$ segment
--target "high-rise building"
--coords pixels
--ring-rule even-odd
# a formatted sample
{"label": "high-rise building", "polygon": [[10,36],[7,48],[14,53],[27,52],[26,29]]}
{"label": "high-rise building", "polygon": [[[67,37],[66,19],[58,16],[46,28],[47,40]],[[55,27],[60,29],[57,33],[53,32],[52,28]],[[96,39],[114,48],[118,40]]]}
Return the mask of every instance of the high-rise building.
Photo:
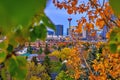
{"label": "high-rise building", "polygon": [[56,25],[56,28],[55,35],[59,36],[63,36],[63,25]]}
{"label": "high-rise building", "polygon": [[47,28],[47,34],[50,35],[59,36],[63,36],[63,25],[55,25],[56,29],[56,31],[53,30],[49,28]]}

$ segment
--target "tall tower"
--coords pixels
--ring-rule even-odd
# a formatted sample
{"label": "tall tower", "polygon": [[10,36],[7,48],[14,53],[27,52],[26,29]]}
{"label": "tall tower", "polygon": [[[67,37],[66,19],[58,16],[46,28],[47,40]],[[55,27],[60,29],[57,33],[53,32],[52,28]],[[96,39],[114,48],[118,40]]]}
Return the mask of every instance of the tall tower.
{"label": "tall tower", "polygon": [[67,30],[67,35],[71,34],[70,33],[71,22],[72,18],[70,16],[68,19],[69,24],[69,28]]}
{"label": "tall tower", "polygon": [[68,20],[69,24],[69,29],[71,25],[71,23],[72,18],[70,18],[69,16]]}

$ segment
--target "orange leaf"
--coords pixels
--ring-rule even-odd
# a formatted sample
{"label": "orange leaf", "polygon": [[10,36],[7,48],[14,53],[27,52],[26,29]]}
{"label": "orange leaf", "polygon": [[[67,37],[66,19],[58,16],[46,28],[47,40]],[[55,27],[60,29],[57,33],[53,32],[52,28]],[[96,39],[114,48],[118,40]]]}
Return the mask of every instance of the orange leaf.
{"label": "orange leaf", "polygon": [[82,28],[83,24],[81,23],[79,23],[77,28],[76,32],[81,33],[82,32]]}
{"label": "orange leaf", "polygon": [[78,1],[77,0],[74,0],[74,2],[73,0],[71,4],[73,5],[71,6],[75,6],[76,5]]}
{"label": "orange leaf", "polygon": [[100,26],[99,27],[101,30],[104,26],[105,22],[101,19],[97,19],[96,22],[96,26]]}
{"label": "orange leaf", "polygon": [[89,23],[89,27],[92,29],[94,29],[94,25],[91,23]]}
{"label": "orange leaf", "polygon": [[71,9],[69,9],[67,10],[68,14],[72,14],[73,12],[73,10]]}

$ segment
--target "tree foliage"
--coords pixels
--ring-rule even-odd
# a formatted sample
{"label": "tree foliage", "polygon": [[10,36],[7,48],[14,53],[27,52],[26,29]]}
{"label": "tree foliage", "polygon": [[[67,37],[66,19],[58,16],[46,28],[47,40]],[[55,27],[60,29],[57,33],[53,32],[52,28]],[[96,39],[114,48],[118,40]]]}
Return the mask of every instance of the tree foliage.
{"label": "tree foliage", "polygon": [[[55,28],[53,24],[49,18],[45,15],[44,10],[46,6],[47,0],[22,0],[18,1],[14,0],[6,1],[8,0],[0,0],[0,20],[0,64],[3,63],[5,68],[6,69],[2,69],[3,71],[1,72],[5,72],[4,75],[7,71],[8,74],[10,74],[10,78],[17,79],[17,80],[21,80],[25,79],[27,71],[26,70],[26,59],[25,59],[22,57],[16,56],[15,52],[16,52],[17,49],[14,49],[24,46],[25,42],[35,41],[36,39],[40,39],[45,40],[46,36],[47,28],[45,27],[47,27],[51,28],[55,30]],[[4,78],[6,77],[4,76],[3,76]]]}
{"label": "tree foliage", "polygon": [[82,26],[85,26],[85,29],[89,29],[87,30],[90,31],[90,29],[94,29],[96,25],[99,29],[102,29],[104,25],[106,25],[111,28],[113,25],[111,22],[112,19],[111,18],[113,15],[113,11],[111,7],[108,2],[104,1],[106,0],[101,1],[104,3],[101,4],[99,0],[91,0],[84,2],[83,0],[83,3],[79,3],[81,2],[77,0],[72,1],[74,0],[69,0],[60,2],[59,0],[57,1],[58,0],[53,0],[54,3],[56,7],[60,8],[61,9],[63,8],[67,10],[68,14],[86,14],[84,17],[84,15],[79,19],[81,20],[77,20],[78,24],[78,31],[77,29],[78,33],[80,31],[81,33]]}
{"label": "tree foliage", "polygon": [[51,54],[51,56],[55,56],[61,59],[63,62],[63,64],[65,60],[66,62],[65,61],[67,68],[67,73],[71,78],[78,79],[80,75],[81,71],[80,70],[80,63],[81,65],[80,57],[78,56],[80,56],[77,50],[75,49],[66,48],[62,49],[59,53],[59,51],[56,51]]}
{"label": "tree foliage", "polygon": [[[63,7],[70,15],[73,14],[82,14],[83,16],[78,20],[77,21],[78,25],[76,31],[74,32],[80,33],[82,32],[82,28],[90,33],[91,36],[95,36],[96,33],[91,33],[91,31],[98,27],[98,29],[103,29],[105,25],[107,26],[107,30],[108,32],[106,36],[108,40],[108,42],[106,43],[102,43],[106,46],[105,47],[101,49],[102,42],[94,43],[88,43],[85,45],[72,35],[72,38],[77,41],[75,42],[73,48],[66,48],[60,50],[62,51],[56,51],[49,55],[54,55],[62,61],[66,64],[67,70],[66,72],[62,71],[59,74],[56,79],[56,80],[67,79],[72,80],[72,79],[76,80],[81,79],[82,76],[84,76],[91,80],[95,80],[120,79],[120,69],[119,71],[120,65],[119,63],[120,59],[120,38],[119,40],[120,32],[120,16],[119,3],[120,1],[116,0],[109,0],[109,2],[105,0],[99,1],[101,0],[89,0],[85,2],[84,1],[80,2],[82,0],[53,0],[54,5],[58,8],[62,9]],[[36,39],[40,39],[45,40],[46,34],[46,26],[55,29],[52,23],[49,19],[44,13],[44,9],[46,5],[47,0],[29,0],[24,1],[24,0],[20,1],[12,0],[11,1],[1,0],[0,3],[0,39],[2,39],[2,41],[0,41],[0,64],[4,64],[3,69],[2,67],[1,72],[2,78],[6,80],[7,78],[15,80],[21,80],[25,79],[32,80],[38,79],[36,80],[49,80],[51,79],[48,74],[47,74],[44,66],[40,64],[36,65],[34,63],[30,63],[27,67],[26,63],[27,63],[25,58],[24,57],[16,56],[15,52],[15,48],[19,45],[19,46],[23,45],[27,41],[35,41]],[[47,47],[45,53],[47,54],[49,53]],[[27,74],[27,70],[28,68],[28,72]],[[49,65],[48,62],[47,65]]]}
{"label": "tree foliage", "polygon": [[[95,80],[99,80],[116,79],[120,80],[120,76],[118,68],[119,68],[119,62],[118,62],[120,57],[119,55],[120,51],[119,40],[119,35],[120,29],[119,31],[120,23],[120,18],[119,1],[117,0],[116,1],[112,0],[107,1],[105,0],[99,1],[101,0],[90,0],[86,1],[78,0],[61,0],[63,1],[57,0],[53,0],[53,2],[56,7],[60,9],[64,9],[66,10],[68,14],[80,14],[83,16],[78,20],[77,21],[78,25],[76,31],[74,32],[82,33],[82,29],[87,30],[91,36],[95,36],[96,33],[91,33],[91,30],[94,30],[97,26],[100,30],[104,28],[104,26],[107,26],[107,36],[106,34],[107,39],[106,43],[99,42],[95,43],[90,42],[89,44],[90,44],[89,48],[87,48],[88,51],[85,50],[86,46],[81,46],[84,44],[80,41],[76,39],[74,35],[72,35],[72,38],[75,39],[76,43],[78,43],[73,46],[78,50],[78,53],[80,53],[76,55],[75,58],[77,60],[74,60],[74,56],[71,56],[75,53],[72,51],[70,51],[71,55],[70,54],[70,59],[67,59],[69,64],[71,63],[72,64],[68,66],[74,66],[75,63],[77,68],[78,65],[84,64],[83,68],[81,68],[77,69],[78,72],[76,73],[80,73],[82,72],[82,75],[88,75],[85,77],[89,77],[86,79]],[[82,76],[80,76],[81,74],[78,74],[76,77],[75,74],[71,75],[75,77],[72,77],[76,80],[80,79]],[[96,48],[97,49],[90,48],[93,44]],[[72,72],[76,71],[76,68],[73,68],[71,72]],[[100,45],[101,47],[104,43],[104,47],[101,48]],[[80,55],[81,56],[77,57],[76,56]],[[80,63],[76,62],[79,61],[80,61]],[[69,74],[70,74],[70,72],[66,73]],[[71,70],[70,68],[68,71]],[[69,58],[69,56],[66,57]],[[87,44],[86,42],[85,44]],[[86,72],[87,70],[87,74]],[[93,56],[90,56],[91,55]],[[85,57],[86,56],[88,57]]]}
{"label": "tree foliage", "polygon": [[26,80],[51,80],[51,79],[46,70],[44,65],[41,64],[35,65],[34,62],[30,62],[26,65],[28,65],[28,71],[27,75]]}
{"label": "tree foliage", "polygon": [[63,71],[61,71],[58,75],[55,80],[74,80],[72,78]]}

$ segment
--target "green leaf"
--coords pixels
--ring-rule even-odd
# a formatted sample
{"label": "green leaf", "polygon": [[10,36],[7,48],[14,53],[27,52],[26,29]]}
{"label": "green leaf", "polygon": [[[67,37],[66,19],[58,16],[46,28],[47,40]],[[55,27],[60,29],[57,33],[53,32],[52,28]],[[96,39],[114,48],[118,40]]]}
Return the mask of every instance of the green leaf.
{"label": "green leaf", "polygon": [[6,72],[5,66],[4,69],[3,67],[1,71],[1,75],[3,79],[3,80],[7,80],[7,76],[6,75],[8,74],[5,74]]}
{"label": "green leaf", "polygon": [[[18,63],[16,63],[16,60],[12,58],[10,58],[9,61],[8,66],[8,70],[11,76],[15,76],[16,75],[16,71],[18,68]],[[14,66],[13,67],[13,65],[14,65]]]}
{"label": "green leaf", "polygon": [[116,30],[113,30],[110,35],[110,39],[111,41],[115,41],[117,39],[116,35],[118,34],[114,31]]}
{"label": "green leaf", "polygon": [[4,27],[1,28],[5,28],[5,26],[8,27],[8,25],[20,25],[18,24],[26,25],[30,22],[28,21],[31,21],[34,15],[39,12],[42,13],[44,13],[44,9],[46,6],[46,1],[48,0],[0,0],[0,11],[1,9],[0,14],[0,25]]}
{"label": "green leaf", "polygon": [[11,35],[8,40],[9,40],[9,43],[7,44],[10,44],[14,47],[16,47],[18,43],[16,41],[16,36],[13,34],[11,34]]}
{"label": "green leaf", "polygon": [[[26,66],[27,62],[25,58],[26,57],[18,56],[17,56],[17,61],[19,64],[19,69],[17,69],[18,75],[16,77],[20,79],[21,80],[22,80],[26,77],[27,69],[27,64]],[[22,75],[21,76],[21,74],[22,74]]]}
{"label": "green leaf", "polygon": [[38,38],[39,39],[45,40],[47,34],[47,30],[44,24],[40,24],[39,26],[35,26],[31,32],[30,33],[30,37],[32,41],[34,41]]}
{"label": "green leaf", "polygon": [[120,32],[118,32],[116,36],[117,36],[117,39],[120,44]]}
{"label": "green leaf", "polygon": [[7,52],[8,50],[8,52],[12,52],[13,50],[13,46],[10,44],[8,44]]}
{"label": "green leaf", "polygon": [[109,43],[110,51],[113,53],[115,53],[117,49],[117,45],[116,42],[112,41]]}
{"label": "green leaf", "polygon": [[47,29],[45,25],[44,24],[40,24],[39,28],[41,36],[40,34],[38,37],[39,38],[43,40],[45,40],[45,39],[47,35]]}
{"label": "green leaf", "polygon": [[15,56],[11,58],[10,58],[7,65],[8,66],[8,70],[9,72],[12,77],[16,78],[16,80],[24,80],[26,76],[27,70],[27,64],[26,66],[27,61],[26,61],[25,57],[19,56],[15,57]]}
{"label": "green leaf", "polygon": [[31,41],[35,41],[37,37],[36,36],[33,30],[32,32],[31,30],[30,35],[30,39]]}
{"label": "green leaf", "polygon": [[[47,0],[22,0],[18,1],[14,0],[9,1],[5,0],[0,0],[0,32],[1,32],[5,35],[6,35],[9,41],[9,44],[12,44],[14,46],[18,44],[18,43],[22,44],[23,42],[27,41],[31,38],[32,41],[35,41],[37,38],[45,40],[46,34],[47,32],[46,27],[51,27],[49,28],[55,29],[54,25],[50,19],[44,14],[44,8],[45,10]],[[43,21],[43,23],[38,27],[34,27],[33,29],[33,24],[39,22],[39,21]],[[34,31],[29,32],[29,26],[32,26],[33,30]],[[8,28],[9,26],[9,30],[8,32]]]}
{"label": "green leaf", "polygon": [[7,53],[1,52],[0,53],[0,63],[2,63],[5,59],[7,55],[5,54]]}
{"label": "green leaf", "polygon": [[116,16],[120,15],[120,0],[109,0],[110,4],[111,5],[113,10],[114,10]]}
{"label": "green leaf", "polygon": [[5,46],[6,46],[4,42],[1,42],[0,44],[0,48],[5,48]]}
{"label": "green leaf", "polygon": [[56,30],[54,25],[50,19],[44,14],[42,17],[42,20],[46,26],[54,30]]}

